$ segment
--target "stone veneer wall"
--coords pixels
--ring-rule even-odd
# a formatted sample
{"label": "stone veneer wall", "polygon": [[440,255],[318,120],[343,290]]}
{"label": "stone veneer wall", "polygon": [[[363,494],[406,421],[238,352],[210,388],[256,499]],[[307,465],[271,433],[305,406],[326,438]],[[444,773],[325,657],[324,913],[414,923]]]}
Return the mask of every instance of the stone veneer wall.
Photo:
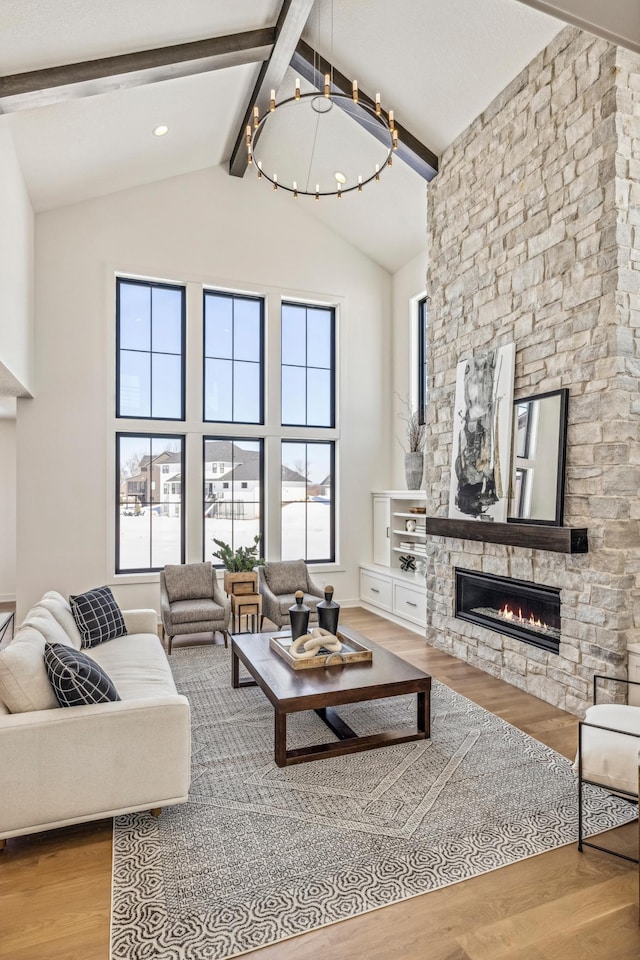
{"label": "stone veneer wall", "polygon": [[[439,175],[428,188],[429,274],[429,401],[426,485],[430,513],[447,516],[451,463],[455,371],[458,360],[513,341],[516,345],[515,397],[569,387],[569,413],[565,525],[589,528],[589,554],[569,555],[436,537],[428,542],[427,603],[427,641],[562,708],[580,713],[590,698],[593,672],[625,677],[627,643],[637,641],[635,610],[640,581],[640,396],[638,392],[640,301],[640,57],[572,28],[566,28],[443,154]],[[558,656],[454,618],[454,570],[456,566],[524,579],[561,588],[562,639]]]}

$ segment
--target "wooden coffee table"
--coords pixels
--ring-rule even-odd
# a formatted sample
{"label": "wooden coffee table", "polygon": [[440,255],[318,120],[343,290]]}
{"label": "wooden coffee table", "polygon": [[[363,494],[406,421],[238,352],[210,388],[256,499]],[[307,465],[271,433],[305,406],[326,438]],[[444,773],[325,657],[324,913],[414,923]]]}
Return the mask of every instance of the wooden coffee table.
{"label": "wooden coffee table", "polygon": [[[294,671],[269,648],[269,637],[280,633],[241,634],[233,636],[231,644],[232,670],[232,684],[234,688],[259,685],[275,709],[275,763],[280,767],[303,762],[327,758],[430,737],[430,705],[431,677],[394,654],[347,627],[340,627],[340,632],[370,648],[373,653],[373,661]],[[333,708],[337,705],[411,694],[417,694],[416,731],[393,730],[360,737],[344,722]],[[286,744],[287,714],[313,709],[339,739],[335,741],[288,750]],[[252,678],[239,678],[240,662],[246,667]]]}

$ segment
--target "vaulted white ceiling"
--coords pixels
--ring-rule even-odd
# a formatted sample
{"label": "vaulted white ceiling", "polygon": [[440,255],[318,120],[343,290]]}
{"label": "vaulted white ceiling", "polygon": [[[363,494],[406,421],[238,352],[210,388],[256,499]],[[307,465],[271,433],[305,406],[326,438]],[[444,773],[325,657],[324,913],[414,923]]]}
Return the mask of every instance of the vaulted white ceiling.
{"label": "vaulted white ceiling", "polygon": [[[514,0],[334,0],[322,0],[308,22],[305,38],[369,93],[380,91],[384,104],[394,108],[397,120],[436,153],[440,153],[562,28],[562,23]],[[256,63],[125,89],[0,116],[0,124],[10,128],[35,210],[44,210],[227,161],[260,67]],[[4,75],[272,26],[281,4],[275,0],[121,0],[0,0],[0,75]],[[392,272],[425,247],[426,182],[399,161],[375,185],[340,201],[307,202],[311,212]],[[151,134],[158,123],[169,124],[170,134],[159,139]]]}

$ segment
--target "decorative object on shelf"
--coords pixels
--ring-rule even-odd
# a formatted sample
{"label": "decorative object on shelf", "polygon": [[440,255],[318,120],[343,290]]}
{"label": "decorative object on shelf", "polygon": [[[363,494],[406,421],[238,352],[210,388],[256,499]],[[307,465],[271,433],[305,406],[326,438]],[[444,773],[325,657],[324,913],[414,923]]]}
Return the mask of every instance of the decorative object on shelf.
{"label": "decorative object on shelf", "polygon": [[407,532],[415,532],[416,528],[416,521],[411,519],[407,519],[405,523],[405,528]]}
{"label": "decorative object on shelf", "polygon": [[342,644],[338,637],[327,630],[319,627],[312,629],[310,633],[302,634],[293,641],[289,650],[292,657],[302,660],[310,659],[319,655],[320,650],[325,650],[331,653],[339,653],[342,648]]}
{"label": "decorative object on shelf", "polygon": [[453,519],[471,518],[487,521],[505,522],[507,517],[511,447],[515,344],[510,344],[459,362],[456,371],[456,379],[449,517]]}
{"label": "decorative object on shelf", "polygon": [[318,620],[319,628],[326,631],[330,634],[336,634],[337,630],[340,609],[340,605],[333,600],[334,588],[330,584],[324,587],[324,601],[320,601],[317,606]]}
{"label": "decorative object on shelf", "polygon": [[[246,128],[247,163],[255,166],[258,176],[272,184],[274,190],[280,189],[294,195],[318,198],[333,196],[339,199],[346,193],[362,190],[366,184],[379,181],[381,172],[392,163],[392,154],[398,147],[398,132],[394,123],[393,111],[383,112],[378,93],[374,102],[359,93],[357,81],[353,81],[351,94],[342,92],[334,82],[334,68],[323,74],[322,63],[314,64],[313,81],[316,87],[302,93],[300,79],[296,77],[294,94],[276,102],[276,91],[272,89],[269,101],[253,107],[252,121]],[[333,49],[333,7],[331,3],[329,46]],[[366,136],[361,132],[363,127],[374,135]],[[320,9],[316,4],[318,12],[318,34]]]}
{"label": "decorative object on shelf", "polygon": [[300,590],[295,592],[295,598],[296,602],[289,608],[289,614],[291,626],[291,637],[293,642],[302,635],[307,633],[310,613],[310,608],[303,603],[304,596],[304,592]]}
{"label": "decorative object on shelf", "polygon": [[408,556],[402,555],[399,558],[400,567],[402,571],[409,572],[415,571],[415,558],[411,556],[407,555]]}
{"label": "decorative object on shelf", "polygon": [[426,514],[426,507],[422,507],[418,506],[419,507],[410,507],[408,508],[408,512],[414,514]]}
{"label": "decorative object on shelf", "polygon": [[398,393],[394,394],[400,401],[405,409],[404,413],[399,413],[399,418],[405,422],[408,451],[400,441],[401,445],[405,451],[405,473],[408,490],[417,490],[422,488],[422,484],[424,469],[424,450],[426,438],[426,429],[424,424],[420,422],[419,412],[413,409],[408,397],[401,397]]}
{"label": "decorative object on shelf", "polygon": [[416,577],[422,577],[426,575],[426,560],[423,558],[417,558],[415,565],[415,571]]}

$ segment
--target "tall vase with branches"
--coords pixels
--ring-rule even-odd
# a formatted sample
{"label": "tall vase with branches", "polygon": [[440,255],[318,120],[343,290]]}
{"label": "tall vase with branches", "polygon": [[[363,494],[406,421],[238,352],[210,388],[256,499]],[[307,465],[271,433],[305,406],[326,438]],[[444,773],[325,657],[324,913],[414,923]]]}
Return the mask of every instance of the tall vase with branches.
{"label": "tall vase with branches", "polygon": [[407,489],[416,490],[421,488],[424,469],[424,453],[426,438],[425,424],[421,423],[418,410],[414,409],[408,397],[402,397],[396,394],[405,409],[397,416],[405,423],[406,431],[406,445],[400,441],[401,445],[405,451],[405,470]]}

